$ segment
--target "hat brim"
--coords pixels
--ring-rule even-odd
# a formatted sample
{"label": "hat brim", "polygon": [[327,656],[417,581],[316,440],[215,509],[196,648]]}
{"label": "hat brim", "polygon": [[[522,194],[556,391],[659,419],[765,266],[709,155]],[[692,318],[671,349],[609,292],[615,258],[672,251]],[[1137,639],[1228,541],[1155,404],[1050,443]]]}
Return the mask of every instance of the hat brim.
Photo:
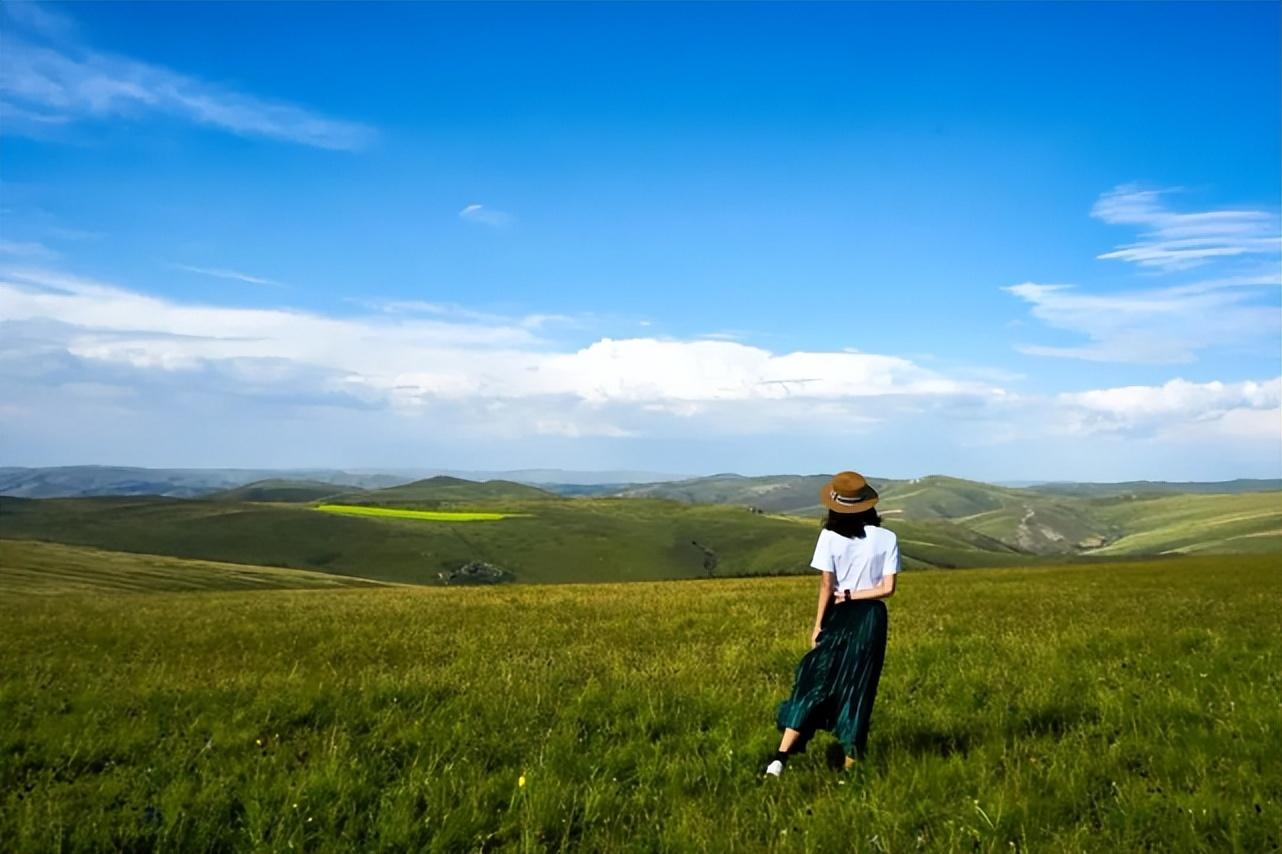
{"label": "hat brim", "polygon": [[839,513],[856,513],[865,511],[875,506],[880,498],[875,494],[870,498],[854,503],[839,503],[832,495],[831,484],[827,484],[820,492],[821,503],[830,510]]}

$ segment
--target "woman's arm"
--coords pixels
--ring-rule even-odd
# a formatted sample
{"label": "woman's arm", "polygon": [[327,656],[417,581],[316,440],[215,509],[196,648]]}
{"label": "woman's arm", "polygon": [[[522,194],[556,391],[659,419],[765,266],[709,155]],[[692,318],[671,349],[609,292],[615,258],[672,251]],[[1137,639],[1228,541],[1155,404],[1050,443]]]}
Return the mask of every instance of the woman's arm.
{"label": "woman's arm", "polygon": [[821,574],[816,616],[811,638],[812,648],[817,644],[817,640],[825,610],[832,597],[835,584],[835,573],[824,570]]}
{"label": "woman's arm", "polygon": [[875,587],[863,590],[855,591],[850,594],[850,599],[883,599],[893,595],[896,585],[897,573],[883,575],[881,582]]}

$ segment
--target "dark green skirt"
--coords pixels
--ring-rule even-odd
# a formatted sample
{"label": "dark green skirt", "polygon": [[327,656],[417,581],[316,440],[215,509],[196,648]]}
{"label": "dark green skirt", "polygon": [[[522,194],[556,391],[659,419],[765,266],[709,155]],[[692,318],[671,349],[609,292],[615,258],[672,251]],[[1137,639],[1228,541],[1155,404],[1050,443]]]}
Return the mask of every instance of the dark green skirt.
{"label": "dark green skirt", "polygon": [[848,756],[864,758],[871,714],[884,659],[888,625],[886,605],[880,600],[857,600],[830,604],[825,611],[816,645],[804,655],[796,668],[792,695],[778,706],[777,727],[781,731],[788,727],[801,733],[789,753],[804,752],[806,745],[817,729],[832,732],[841,742]]}

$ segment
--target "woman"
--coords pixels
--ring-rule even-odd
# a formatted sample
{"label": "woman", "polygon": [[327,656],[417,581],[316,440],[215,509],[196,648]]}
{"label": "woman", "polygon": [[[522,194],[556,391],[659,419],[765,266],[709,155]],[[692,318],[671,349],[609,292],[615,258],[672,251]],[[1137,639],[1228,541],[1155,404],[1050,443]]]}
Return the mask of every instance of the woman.
{"label": "woman", "polygon": [[880,527],[881,520],[874,508],[879,496],[859,473],[847,470],[833,477],[820,493],[828,512],[810,565],[821,572],[815,623],[811,638],[811,648],[797,665],[792,695],[777,708],[777,727],[784,732],[777,752],[765,771],[768,776],[780,776],[790,754],[801,753],[816,730],[833,731],[845,750],[845,770],[864,757],[871,712],[884,657],[887,629],[887,611],[882,600],[893,594],[901,562],[895,533]]}

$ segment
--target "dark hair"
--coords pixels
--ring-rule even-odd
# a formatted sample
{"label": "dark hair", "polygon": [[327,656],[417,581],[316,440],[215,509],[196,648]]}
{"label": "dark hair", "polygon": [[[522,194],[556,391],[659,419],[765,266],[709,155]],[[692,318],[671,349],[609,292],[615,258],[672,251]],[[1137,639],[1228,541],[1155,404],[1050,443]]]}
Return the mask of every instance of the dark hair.
{"label": "dark hair", "polygon": [[840,513],[829,510],[824,518],[822,527],[848,538],[863,538],[865,534],[866,525],[881,526],[881,519],[874,507],[855,513]]}

